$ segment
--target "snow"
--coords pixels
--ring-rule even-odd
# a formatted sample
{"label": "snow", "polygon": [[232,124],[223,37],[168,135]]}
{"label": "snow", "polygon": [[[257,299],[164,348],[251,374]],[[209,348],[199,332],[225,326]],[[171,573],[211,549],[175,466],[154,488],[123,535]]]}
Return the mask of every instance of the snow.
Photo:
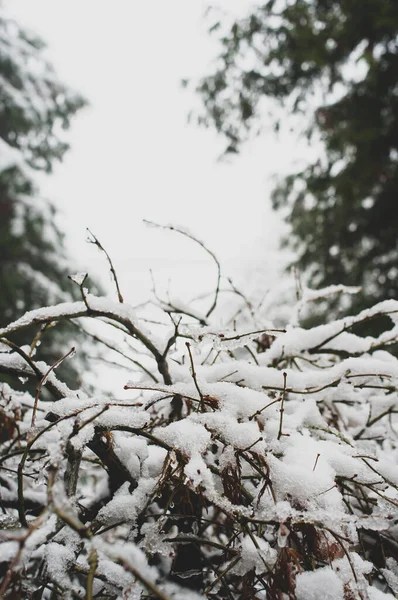
{"label": "snow", "polygon": [[154,489],[157,482],[156,478],[142,478],[136,489],[131,493],[128,482],[122,485],[116,493],[111,501],[98,512],[98,521],[105,525],[112,525],[122,520],[134,523]]}
{"label": "snow", "polygon": [[61,586],[61,588],[65,587],[68,590],[71,586],[71,581],[67,574],[70,570],[71,565],[75,563],[75,553],[73,548],[65,545],[54,542],[51,542],[46,545],[45,556],[47,568],[51,578]]}
{"label": "snow", "polygon": [[198,455],[205,451],[211,439],[211,434],[205,427],[195,422],[191,419],[184,419],[186,420],[173,423],[159,429],[155,429],[155,436],[170,446],[188,456]]}
{"label": "snow", "polygon": [[257,536],[244,536],[240,543],[240,551],[241,559],[234,568],[233,572],[237,575],[243,575],[254,568],[261,572],[264,568],[264,562],[270,570],[274,567],[277,557],[277,551],[265,540]]}
{"label": "snow", "polygon": [[369,600],[393,600],[397,597],[389,593],[384,592],[374,587],[369,586],[367,590]]}
{"label": "snow", "polygon": [[[144,381],[127,385],[129,399],[66,390],[53,373],[48,378],[62,391],[61,398],[50,404],[39,401],[35,429],[29,428],[35,399],[4,386],[0,401],[0,413],[12,418],[19,414],[20,444],[31,443],[24,463],[23,491],[25,502],[38,502],[43,510],[43,523],[25,510],[28,523],[37,523],[23,556],[26,565],[43,558],[53,579],[78,594],[81,586],[72,579],[72,557],[79,546],[80,575],[88,572],[90,551],[98,552],[98,572],[93,590],[98,591],[104,578],[113,593],[138,595],[150,585],[173,597],[189,598],[182,579],[179,585],[168,583],[164,575],[171,572],[178,553],[189,549],[191,541],[208,561],[217,555],[217,569],[225,571],[228,585],[252,572],[267,579],[288,557],[297,600],[344,599],[345,590],[356,599],[376,600],[392,597],[369,584],[368,576],[373,572],[370,541],[365,555],[359,543],[359,531],[395,538],[398,515],[397,441],[398,361],[385,348],[369,353],[370,339],[361,340],[344,329],[355,317],[307,330],[292,322],[255,361],[248,362],[238,348],[219,351],[218,341],[208,336],[199,337],[197,323],[193,324],[195,373],[187,356],[185,337],[177,340],[172,356],[163,355],[170,332],[158,326],[155,332],[130,305],[88,295],[85,302],[65,303],[32,311],[1,331],[0,336],[25,329],[29,324],[62,318],[90,317],[111,320],[133,335],[134,347],[122,351],[139,360],[138,343],[144,348],[149,367],[160,378],[161,359],[168,361],[171,384]],[[21,456],[5,453],[5,462],[14,471],[3,474],[2,502],[17,503],[20,492],[13,473],[18,470]],[[21,357],[4,345],[0,365],[9,372],[34,374]],[[396,589],[398,569],[389,555],[383,574],[391,589]],[[345,350],[342,355],[332,352],[330,336],[336,334]],[[55,513],[64,519],[64,527],[55,533]],[[76,468],[78,475],[75,487],[65,483]],[[207,569],[202,573],[209,587],[215,580]],[[86,523],[82,507],[95,513]],[[317,345],[329,346],[327,354],[317,352]],[[362,313],[363,318],[380,310],[380,306]],[[396,305],[388,303],[381,308],[390,312]],[[7,556],[15,551],[15,546],[5,546]],[[224,585],[221,579],[215,585],[215,594]],[[37,366],[43,374],[48,367],[38,362]],[[254,337],[246,342],[256,351]],[[151,566],[146,555],[157,560]],[[179,398],[179,410],[172,405]],[[190,327],[185,322],[184,337]],[[250,331],[241,324],[239,331]]]}
{"label": "snow", "polygon": [[[16,167],[20,168],[30,176],[32,175],[32,171],[29,167],[24,159],[21,151],[9,145],[4,139],[0,137],[0,172],[11,168]],[[0,83],[2,79],[0,76]]]}
{"label": "snow", "polygon": [[296,596],[297,600],[344,600],[344,594],[343,583],[331,567],[325,567],[312,572],[303,572],[298,574],[296,580]]}

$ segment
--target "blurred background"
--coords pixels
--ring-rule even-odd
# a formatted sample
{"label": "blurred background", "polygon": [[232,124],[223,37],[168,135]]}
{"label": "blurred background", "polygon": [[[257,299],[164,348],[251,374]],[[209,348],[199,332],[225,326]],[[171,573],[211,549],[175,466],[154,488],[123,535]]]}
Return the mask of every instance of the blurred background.
{"label": "blurred background", "polygon": [[[206,243],[217,255],[230,275],[246,276],[247,272],[260,269],[266,278],[279,271],[277,248],[282,219],[269,208],[270,176],[276,172],[285,171],[297,153],[297,143],[278,140],[268,133],[248,146],[239,161],[219,160],[224,145],[215,133],[187,123],[189,113],[200,103],[193,90],[184,90],[180,82],[185,78],[198,78],[205,73],[214,58],[217,45],[208,35],[209,18],[205,18],[207,2],[140,3],[120,0],[116,3],[92,1],[15,0],[3,3],[5,13],[38,35],[48,44],[45,53],[63,83],[82,94],[89,104],[77,113],[66,136],[71,148],[60,163],[54,164],[52,175],[39,178],[41,194],[51,199],[60,211],[58,222],[65,233],[68,253],[107,284],[107,268],[97,250],[86,243],[86,226],[92,230],[112,256],[126,296],[134,303],[148,297],[150,267],[160,285],[171,278],[181,294],[189,278],[189,297],[202,290],[213,268],[201,250],[187,240],[144,226],[143,219],[184,226]],[[225,2],[225,7],[233,14],[240,14],[250,3]]]}
{"label": "blurred background", "polygon": [[[3,0],[1,7],[0,99],[1,325],[21,315],[25,310],[76,297],[76,289],[66,275],[79,271],[89,272],[91,290],[116,295],[106,259],[95,244],[86,243],[88,227],[111,256],[125,300],[136,306],[149,298],[155,280],[158,293],[186,301],[214,290],[215,266],[200,246],[185,237],[163,229],[148,228],[142,220],[183,227],[203,242],[220,260],[224,276],[231,277],[249,298],[293,281],[285,267],[297,263],[303,281],[315,287],[339,284],[362,286],[362,293],[344,303],[334,300],[312,312],[312,319],[323,320],[397,295],[398,83],[398,4],[393,0],[345,3],[341,0],[322,2],[311,0],[254,2],[227,0],[214,3],[181,0],[144,2],[96,0]],[[58,327],[58,340],[41,352],[48,361],[68,336]]]}

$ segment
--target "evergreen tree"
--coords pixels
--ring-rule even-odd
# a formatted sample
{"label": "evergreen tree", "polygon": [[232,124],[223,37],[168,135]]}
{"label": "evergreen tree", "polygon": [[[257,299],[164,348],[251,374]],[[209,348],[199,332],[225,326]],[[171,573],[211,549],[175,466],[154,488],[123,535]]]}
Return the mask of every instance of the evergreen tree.
{"label": "evergreen tree", "polygon": [[[50,173],[54,162],[61,159],[68,147],[60,132],[69,126],[70,120],[86,103],[81,96],[67,89],[58,79],[53,69],[43,57],[44,45],[42,41],[20,28],[18,24],[3,15],[0,19],[0,258],[0,327],[17,318],[26,311],[58,301],[69,300],[75,296],[74,286],[67,276],[69,272],[64,254],[63,237],[55,224],[55,207],[40,197],[34,180],[35,170]],[[54,362],[54,357],[60,357],[70,345],[71,324],[60,328],[52,328],[42,336],[38,357]],[[76,375],[70,365],[64,365],[64,375],[71,384]],[[37,328],[31,332],[32,341],[38,332]],[[73,340],[77,334],[73,328]]]}
{"label": "evergreen tree", "polygon": [[[312,284],[317,286],[338,283],[364,286],[364,295],[377,300],[398,296],[398,249],[397,244],[398,196],[398,3],[394,0],[269,0],[246,17],[235,21],[226,28],[224,21],[215,23],[212,29],[220,39],[222,48],[214,71],[201,80],[197,88],[205,107],[205,113],[199,116],[200,123],[216,128],[227,140],[227,152],[238,152],[242,143],[264,117],[264,105],[272,99],[281,103],[289,113],[299,117],[309,138],[323,144],[324,150],[316,161],[285,179],[273,193],[273,208],[287,208],[291,232],[286,242],[297,251],[299,265],[307,270]],[[277,130],[280,124],[275,117],[273,123]]]}

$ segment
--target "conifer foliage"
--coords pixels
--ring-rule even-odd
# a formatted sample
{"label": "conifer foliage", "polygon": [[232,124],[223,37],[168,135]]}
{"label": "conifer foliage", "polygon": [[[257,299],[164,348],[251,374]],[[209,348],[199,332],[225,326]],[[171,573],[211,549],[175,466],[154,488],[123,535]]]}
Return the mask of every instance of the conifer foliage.
{"label": "conifer foliage", "polygon": [[[51,172],[53,164],[62,159],[69,145],[62,139],[62,128],[68,128],[71,119],[85,104],[83,98],[66,88],[58,79],[54,71],[43,56],[44,44],[31,34],[21,29],[17,23],[4,15],[0,15],[0,289],[0,324],[3,325],[23,314],[26,310],[72,298],[73,286],[67,278],[68,270],[63,248],[63,237],[56,224],[54,206],[40,196],[35,180],[35,171]],[[39,353],[45,358],[53,357],[55,348],[62,354],[64,331],[54,329],[43,335]]]}
{"label": "conifer foliage", "polygon": [[[346,292],[342,285],[316,293],[306,288],[283,330],[269,321],[269,306],[257,312],[241,292],[239,312],[227,323],[225,306],[217,317],[221,293],[219,269],[216,289],[206,309],[161,301],[147,319],[148,304],[134,310],[118,291],[119,301],[90,294],[84,286],[84,277],[76,278],[82,300],[34,310],[0,330],[0,371],[31,378],[38,384],[35,398],[4,383],[0,388],[0,525],[1,598],[167,599],[292,600],[393,600],[398,592],[398,488],[397,463],[398,361],[387,349],[398,337],[398,301],[388,299],[357,315],[305,330],[299,324],[305,307],[325,295]],[[87,396],[83,391],[71,391],[50,368],[8,341],[18,331],[29,345],[29,325],[80,319],[103,320],[122,337],[108,346],[131,367],[126,397]],[[382,315],[392,321],[392,328],[375,338],[362,338],[353,332],[354,326]],[[53,395],[53,403],[40,400],[44,386]]]}
{"label": "conifer foliage", "polygon": [[250,133],[270,124],[278,129],[286,118],[272,108],[275,100],[283,105],[285,114],[295,115],[293,125],[301,133],[305,132],[313,143],[322,146],[318,156],[305,168],[281,181],[273,196],[274,208],[283,209],[292,230],[285,241],[296,250],[300,266],[308,271],[313,287],[333,284],[362,285],[367,302],[397,297],[398,287],[397,267],[398,117],[398,3],[394,0],[270,0],[254,7],[246,17],[230,22],[225,16],[213,23],[212,30],[220,43],[220,51],[213,70],[196,85],[204,107],[199,117],[200,123],[216,129],[226,140],[226,152],[237,153]]}

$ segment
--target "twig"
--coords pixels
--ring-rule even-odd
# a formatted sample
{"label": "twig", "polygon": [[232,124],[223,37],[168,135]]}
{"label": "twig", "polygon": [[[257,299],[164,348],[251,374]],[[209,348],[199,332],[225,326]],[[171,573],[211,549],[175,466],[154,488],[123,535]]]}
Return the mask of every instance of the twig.
{"label": "twig", "polygon": [[[10,347],[25,360],[32,370],[34,375],[41,381],[43,377],[43,374],[29,355],[24,352],[18,345],[11,341],[3,337],[2,336],[1,342]],[[55,398],[60,399],[64,397],[64,395],[54,383],[46,381],[44,385],[46,385]],[[32,375],[31,373],[25,371],[22,373],[28,377]],[[20,374],[20,370],[15,369],[16,374]],[[13,372],[13,369],[10,369],[10,372]]]}
{"label": "twig", "polygon": [[92,600],[94,596],[93,595],[93,584],[96,570],[98,566],[98,554],[95,548],[92,548],[89,555],[89,559],[88,559],[90,567],[87,579],[86,588],[86,600]]}
{"label": "twig", "polygon": [[239,290],[235,286],[231,277],[227,277],[227,280],[231,287],[233,292],[237,295],[242,298],[245,303],[245,304],[248,309],[253,320],[255,319],[255,315],[252,304],[244,294]]}
{"label": "twig", "polygon": [[166,345],[165,349],[163,353],[163,357],[166,358],[168,353],[170,349],[176,341],[179,335],[179,331],[178,329],[181,322],[182,317],[181,316],[177,323],[174,322],[171,316],[171,314],[169,314],[169,316],[174,326],[174,333],[169,339]]}
{"label": "twig", "polygon": [[87,228],[89,235],[91,235],[92,239],[88,238],[88,242],[93,244],[97,246],[105,255],[108,261],[110,268],[112,274],[114,279],[118,297],[119,302],[122,303],[124,302],[123,296],[122,296],[119,285],[117,275],[115,270],[111,259],[108,253],[93,233]]}
{"label": "twig", "polygon": [[150,581],[135,567],[123,557],[119,555],[114,559],[125,568],[124,569],[132,573],[137,580],[152,594],[154,598],[161,600],[171,600],[171,598],[163,593],[158,586]]}
{"label": "twig", "polygon": [[208,596],[211,591],[226,574],[241,560],[241,556],[236,556],[231,562],[218,576],[212,583],[204,592],[205,596]]}
{"label": "twig", "polygon": [[48,328],[51,327],[51,323],[47,323],[41,327],[36,335],[30,345],[30,351],[29,356],[32,357],[34,353],[34,351],[36,347],[41,340],[42,337]]}
{"label": "twig", "polygon": [[251,356],[253,359],[256,365],[259,366],[259,363],[254,353],[248,345],[245,345],[244,347]]}
{"label": "twig", "polygon": [[60,422],[79,414],[90,407],[84,407],[77,410],[72,413],[56,419],[37,433],[27,444],[25,448],[20,462],[18,466],[18,475],[17,479],[18,491],[18,515],[22,527],[29,527],[25,513],[24,491],[23,478],[24,476],[23,469],[29,453],[35,442],[45,433]]}
{"label": "twig", "polygon": [[[336,540],[338,544],[339,544],[345,555],[349,563],[355,582],[358,583],[358,581],[355,569],[349,553],[345,547],[342,541],[342,540],[347,541],[347,538],[344,537],[338,534],[329,528],[328,527],[324,527],[324,529],[330,533]],[[359,594],[361,598],[363,597],[361,593],[359,591]]]}
{"label": "twig", "polygon": [[[179,394],[185,398],[194,402],[198,402],[198,399],[191,396],[186,395],[174,390],[174,391],[166,388],[151,386],[146,386],[129,382],[125,385],[123,389],[127,390],[129,389],[145,391],[151,391],[163,393],[169,396],[174,396],[175,394]],[[153,401],[151,400],[144,405],[145,410],[151,406]]]}
{"label": "twig", "polygon": [[317,453],[315,461],[313,468],[313,471],[315,471],[320,455],[320,453]]}
{"label": "twig", "polygon": [[217,267],[217,281],[215,293],[213,302],[206,314],[206,318],[209,317],[216,307],[219,293],[220,289],[221,273],[221,267],[219,262],[217,258],[214,253],[210,250],[199,240],[191,234],[175,226],[169,225],[161,225],[151,221],[144,219],[144,222],[149,225],[159,228],[177,232],[183,235],[196,243],[206,251],[211,257],[214,261]]}
{"label": "twig", "polygon": [[203,395],[198,384],[192,354],[189,341],[185,343],[186,346],[188,351],[189,356],[191,365],[191,372],[194,383],[199,395],[200,399],[200,405],[202,412],[204,409],[204,402]]}
{"label": "twig", "polygon": [[245,333],[236,335],[236,336],[227,337],[222,335],[223,334],[218,334],[218,337],[220,337],[220,341],[223,342],[229,341],[238,340],[244,337],[255,335],[263,333],[286,333],[286,329],[280,329],[266,328],[268,329],[264,329]]}
{"label": "twig", "polygon": [[282,429],[283,420],[284,406],[286,392],[286,389],[287,373],[283,372],[284,383],[281,400],[280,417],[279,429],[277,438],[278,440],[283,436]]}
{"label": "twig", "polygon": [[272,401],[266,405],[262,408],[258,410],[250,416],[249,417],[248,416],[249,420],[253,420],[255,417],[259,415],[265,410],[269,407],[281,401],[281,398],[277,398],[277,399]]}
{"label": "twig", "polygon": [[117,353],[127,360],[131,362],[138,367],[144,371],[155,383],[158,383],[158,380],[154,374],[137,360],[132,358],[126,354],[121,350],[115,346],[114,342],[110,343],[96,335],[89,332],[81,326],[71,320],[70,322],[81,331],[92,339],[102,344],[106,347]]}
{"label": "twig", "polygon": [[[59,307],[64,305],[63,304],[52,307],[53,311],[50,310],[44,314],[30,316],[30,319],[23,319],[22,323],[20,319],[0,330],[0,338],[2,342],[5,335],[25,330],[31,325],[40,323],[55,322],[83,317],[97,318],[100,317],[109,319],[113,327],[123,326],[122,331],[138,339],[154,357],[157,363],[159,373],[161,374],[166,385],[172,384],[167,362],[163,355],[149,338],[133,323],[129,317],[106,308],[102,309],[95,309],[88,305],[87,297],[84,298],[85,309],[79,307],[80,302],[72,305],[75,310],[71,309],[68,303],[65,304],[65,312],[59,314]],[[28,356],[27,363],[30,360]]]}
{"label": "twig", "polygon": [[43,386],[46,382],[49,376],[53,370],[61,364],[64,360],[70,356],[75,352],[75,348],[73,346],[70,351],[69,351],[63,356],[56,361],[47,371],[41,379],[37,388],[35,398],[31,422],[31,427],[35,426],[37,408],[41,391]]}
{"label": "twig", "polygon": [[13,575],[15,567],[17,566],[21,557],[24,547],[26,539],[26,536],[20,540],[19,545],[19,549],[17,553],[11,563],[9,567],[6,575],[0,588],[0,598],[5,598],[5,592],[6,592]]}

